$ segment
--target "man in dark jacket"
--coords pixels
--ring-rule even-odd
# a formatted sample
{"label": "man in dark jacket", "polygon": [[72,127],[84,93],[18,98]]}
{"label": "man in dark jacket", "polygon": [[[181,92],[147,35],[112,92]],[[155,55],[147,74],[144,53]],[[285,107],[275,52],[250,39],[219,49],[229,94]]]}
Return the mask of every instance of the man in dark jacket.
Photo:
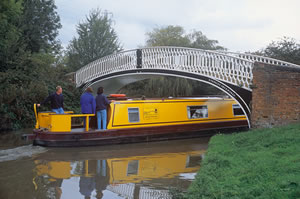
{"label": "man in dark jacket", "polygon": [[64,100],[62,93],[62,88],[61,86],[57,86],[56,88],[56,92],[48,96],[41,104],[37,104],[38,108],[41,105],[43,105],[49,101],[51,102],[51,107],[52,111],[58,114],[63,114],[64,112],[63,108],[64,108],[63,102]]}
{"label": "man in dark jacket", "polygon": [[103,93],[104,90],[103,87],[99,87],[97,93],[98,94],[96,98],[96,103],[97,121],[99,131],[101,129],[105,130],[106,129],[107,121],[107,107],[110,103],[110,102]]}

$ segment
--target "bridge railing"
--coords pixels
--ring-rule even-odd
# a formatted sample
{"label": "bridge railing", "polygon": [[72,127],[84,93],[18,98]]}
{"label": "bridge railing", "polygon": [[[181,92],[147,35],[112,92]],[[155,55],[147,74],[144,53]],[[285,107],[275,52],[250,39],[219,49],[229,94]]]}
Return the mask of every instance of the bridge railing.
{"label": "bridge railing", "polygon": [[111,73],[124,70],[136,69],[137,56],[136,55],[136,50],[128,50],[130,51],[125,51],[115,54],[109,55],[94,61],[88,64],[77,71],[76,74],[75,78],[76,86],[79,87],[84,84],[85,84],[98,77]]}
{"label": "bridge railing", "polygon": [[197,49],[174,47],[152,47],[150,48],[145,48],[121,52],[101,58],[85,66],[76,72],[76,79],[75,79],[77,87],[79,87],[98,77],[100,77],[110,73],[121,71],[139,69],[141,70],[146,69],[155,69],[174,70],[181,71],[203,75],[211,77],[231,83],[249,89],[251,84],[253,61],[238,57],[214,51],[210,51]]}
{"label": "bridge railing", "polygon": [[243,53],[229,52],[223,52],[226,54],[237,57],[249,60],[256,62],[267,64],[273,65],[282,66],[294,67],[299,68],[300,66],[292,63],[286,62],[284,61],[271,58],[257,55]]}
{"label": "bridge railing", "polygon": [[221,53],[214,51],[209,51],[205,50],[188,48],[172,47],[153,47],[151,48],[146,48],[142,49],[142,67],[146,69],[148,68],[155,69],[175,70],[198,74],[214,78],[228,82],[232,84],[238,85],[250,90],[250,86],[252,78],[252,72],[253,62],[245,59],[232,56]]}
{"label": "bridge railing", "polygon": [[78,88],[94,79],[114,72],[130,70],[158,69],[182,71],[207,76],[240,86],[246,89],[251,90],[252,73],[253,63],[258,62],[268,64],[293,67],[300,67],[299,65],[294,64],[266,57],[249,54],[226,52],[211,51],[198,49],[175,47],[152,47],[146,48],[125,51],[103,57],[88,64],[76,72],[75,80]]}

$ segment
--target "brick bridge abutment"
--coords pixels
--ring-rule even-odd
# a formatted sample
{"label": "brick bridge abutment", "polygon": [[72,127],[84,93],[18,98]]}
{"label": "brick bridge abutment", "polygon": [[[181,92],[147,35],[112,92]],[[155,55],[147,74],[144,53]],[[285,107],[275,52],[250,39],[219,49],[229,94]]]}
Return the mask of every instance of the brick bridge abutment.
{"label": "brick bridge abutment", "polygon": [[251,124],[253,128],[260,128],[278,126],[287,124],[300,122],[300,68],[296,68],[284,66],[279,66],[257,63],[256,62],[253,69],[252,104]]}

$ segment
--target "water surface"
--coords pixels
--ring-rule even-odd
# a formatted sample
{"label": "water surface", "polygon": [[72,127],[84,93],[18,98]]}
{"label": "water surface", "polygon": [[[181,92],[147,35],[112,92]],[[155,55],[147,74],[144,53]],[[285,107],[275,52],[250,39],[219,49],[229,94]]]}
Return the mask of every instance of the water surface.
{"label": "water surface", "polygon": [[120,145],[93,147],[69,148],[47,148],[29,145],[18,147],[11,149],[0,150],[0,198],[22,198],[27,199],[38,198],[63,198],[67,199],[86,198],[103,198],[107,199],[116,198],[172,198],[169,190],[175,188],[181,190],[186,190],[195,176],[200,167],[201,160],[203,159],[209,138],[199,138],[193,139]]}

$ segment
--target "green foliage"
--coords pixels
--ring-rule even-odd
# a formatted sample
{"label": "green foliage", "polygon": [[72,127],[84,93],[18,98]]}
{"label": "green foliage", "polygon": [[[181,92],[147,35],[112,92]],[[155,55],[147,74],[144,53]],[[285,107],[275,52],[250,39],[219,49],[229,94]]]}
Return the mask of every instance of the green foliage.
{"label": "green foliage", "polygon": [[22,0],[24,1],[23,5],[24,9],[22,20],[22,25],[21,27],[24,41],[26,44],[26,50],[35,53],[42,51],[43,52],[51,52],[55,51],[57,53],[60,48],[60,45],[56,38],[58,35],[58,29],[62,27],[60,23],[60,19],[56,11],[56,7],[53,0]]}
{"label": "green foliage", "polygon": [[300,65],[300,44],[296,42],[296,40],[292,38],[287,37],[283,37],[282,39],[276,42],[274,41],[269,44],[261,53],[265,56],[270,57],[281,60],[289,62]]}
{"label": "green foliage", "polygon": [[[181,96],[185,96],[190,95],[191,91],[192,93],[192,88],[187,84],[187,80],[185,79],[180,78],[164,77],[160,77],[158,78],[154,78],[149,80],[149,82],[146,86],[145,91],[148,95],[152,93],[153,97],[163,97],[174,96],[172,97]],[[169,89],[164,89],[167,88]]]}
{"label": "green foliage", "polygon": [[65,75],[67,71],[64,65],[55,57],[58,55],[55,51],[57,47],[56,37],[60,26],[59,19],[55,10],[54,1],[36,0],[26,0],[22,1],[8,0],[0,1],[0,91],[0,130],[9,129],[16,129],[28,127],[32,127],[34,122],[33,104],[41,102],[50,92],[54,92],[55,86],[61,85],[64,89],[66,109],[79,111],[79,102],[80,92],[76,89],[74,84],[68,81]]}
{"label": "green foliage", "polygon": [[204,49],[209,50],[227,50],[223,47],[217,45],[219,41],[215,40],[211,40],[206,37],[201,31],[196,31],[195,29],[192,33],[186,34],[184,28],[180,26],[174,26],[170,25],[165,27],[159,28],[154,28],[153,31],[145,33],[148,38],[147,38],[146,42],[146,46],[168,46],[187,47]]}
{"label": "green foliage", "polygon": [[171,97],[189,96],[212,95],[224,95],[223,92],[207,84],[192,80],[181,78],[175,77],[164,76],[160,77],[156,77],[129,84],[120,89],[118,93],[124,93],[128,96],[133,97],[140,97],[143,95],[147,97],[168,97],[173,96]]}
{"label": "green foliage", "polygon": [[184,35],[185,32],[182,26],[171,26],[171,25],[166,27],[160,28],[154,28],[152,32],[147,32],[146,35],[148,38],[146,42],[147,47],[148,46],[174,46],[185,47],[189,47],[190,43],[189,37]]}
{"label": "green foliage", "polygon": [[112,26],[113,22],[111,14],[107,12],[102,12],[98,9],[91,11],[89,15],[84,22],[78,24],[77,28],[78,38],[74,38],[70,43],[67,50],[68,60],[68,66],[71,67],[71,71],[75,71],[81,67],[95,60],[118,51],[122,49],[119,43],[117,35],[115,31]]}
{"label": "green foliage", "polygon": [[1,103],[0,114],[0,121],[2,129],[17,129],[23,127],[24,124],[32,124],[33,119],[33,103],[39,99],[43,95],[46,88],[46,85],[41,82],[35,80],[31,78],[21,71],[11,70],[12,71],[7,71],[1,75],[0,82],[2,92],[0,98]]}
{"label": "green foliage", "polygon": [[[55,59],[54,57],[48,54],[39,53],[37,54],[33,54],[24,61],[21,67],[16,70],[8,70],[0,74],[0,89],[2,92],[0,95],[0,117],[1,129],[16,129],[33,126],[35,120],[33,110],[33,103],[39,103],[52,92],[54,92],[57,85],[61,85],[64,89],[65,103],[65,108],[68,110],[73,110],[79,113],[79,105],[80,91],[76,89],[74,84],[65,80],[65,68],[60,66],[54,67],[52,65]],[[49,110],[50,107],[44,107],[39,110]]]}
{"label": "green foliage", "polygon": [[218,45],[218,41],[216,40],[211,40],[206,37],[201,31],[198,31],[194,30],[193,32],[188,35],[188,37],[190,41],[190,45],[189,47],[202,49],[209,50],[225,50],[227,49],[223,47]]}
{"label": "green foliage", "polygon": [[58,30],[61,26],[58,15],[55,11],[56,7],[53,0],[48,1],[42,0],[26,0],[22,1],[10,0],[4,0],[0,2],[0,67],[1,65],[0,72],[3,72],[9,69],[19,70],[22,67],[26,67],[26,63],[23,65],[26,60],[34,53],[43,52],[41,53],[58,51],[60,46],[56,40],[56,36],[58,35]]}
{"label": "green foliage", "polygon": [[15,67],[15,60],[21,56],[20,47],[21,32],[18,26],[19,26],[22,12],[22,1],[10,0],[2,0],[0,3],[0,73],[10,68]]}
{"label": "green foliage", "polygon": [[140,97],[144,96],[150,98],[160,97],[158,98],[168,97],[191,96],[193,92],[193,90],[190,83],[188,79],[179,78],[173,77],[168,77],[163,76],[159,77],[155,77],[143,80],[129,84],[126,85],[119,90],[118,93],[123,93],[130,97]]}
{"label": "green foliage", "polygon": [[248,132],[229,135],[218,135],[213,137],[210,141],[208,150],[201,167],[197,175],[195,180],[189,188],[188,192],[184,198],[262,198],[266,199],[271,198],[300,198],[300,158],[298,152],[300,149],[300,124],[296,124],[277,128],[253,130]]}

